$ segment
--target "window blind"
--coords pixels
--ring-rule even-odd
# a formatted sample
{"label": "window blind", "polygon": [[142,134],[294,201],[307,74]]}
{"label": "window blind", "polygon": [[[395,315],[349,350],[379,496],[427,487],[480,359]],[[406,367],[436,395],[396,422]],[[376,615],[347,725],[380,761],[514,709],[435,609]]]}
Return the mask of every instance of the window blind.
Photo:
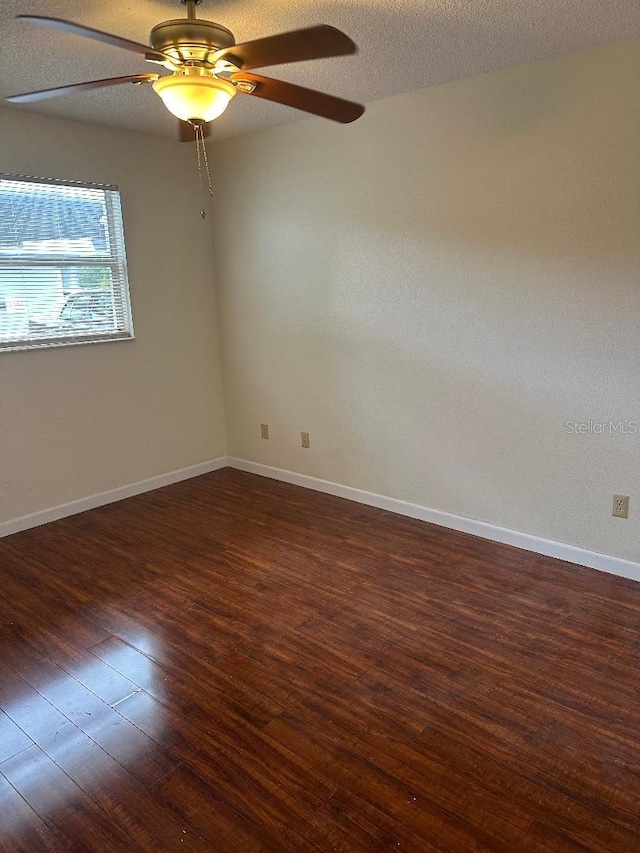
{"label": "window blind", "polygon": [[133,337],[120,197],[116,186],[67,182],[59,180],[0,174],[0,350],[12,350],[126,339]]}

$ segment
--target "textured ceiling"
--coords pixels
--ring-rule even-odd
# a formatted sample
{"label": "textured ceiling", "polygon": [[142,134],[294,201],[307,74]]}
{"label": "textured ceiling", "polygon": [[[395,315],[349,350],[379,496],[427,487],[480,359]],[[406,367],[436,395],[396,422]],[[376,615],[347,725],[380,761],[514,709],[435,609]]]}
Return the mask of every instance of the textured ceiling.
{"label": "textured ceiling", "polygon": [[[358,55],[270,68],[265,74],[363,102],[517,64],[558,56],[602,43],[640,36],[640,0],[276,0],[203,0],[197,16],[219,22],[233,31],[238,42],[318,23],[329,23],[345,31],[359,46]],[[185,7],[175,0],[73,0],[0,0],[0,96],[69,83],[156,70],[133,54],[84,39],[15,20],[15,15],[28,13],[66,18],[147,44],[150,28],[161,20],[185,16]],[[174,121],[150,86],[122,86],[63,97],[29,106],[12,107],[169,136],[174,136]],[[304,113],[239,94],[213,126],[215,139],[300,119]]]}

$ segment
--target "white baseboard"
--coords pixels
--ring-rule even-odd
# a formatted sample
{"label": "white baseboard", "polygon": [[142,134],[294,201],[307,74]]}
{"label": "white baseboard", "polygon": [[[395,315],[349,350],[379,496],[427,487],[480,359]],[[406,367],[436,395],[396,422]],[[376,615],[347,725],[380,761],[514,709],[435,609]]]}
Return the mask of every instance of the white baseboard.
{"label": "white baseboard", "polygon": [[130,497],[184,480],[227,467],[228,461],[225,456],[153,477],[142,481],[120,487],[14,519],[0,523],[0,538],[19,532]]}
{"label": "white baseboard", "polygon": [[536,553],[634,580],[640,581],[640,563],[622,559],[490,524],[347,486],[290,471],[236,458],[229,458],[228,465],[234,468],[322,492],[438,525]]}
{"label": "white baseboard", "polygon": [[302,474],[237,458],[219,458],[160,475],[141,481],[0,523],[0,538],[66,517],[229,466],[241,470],[336,496],[518,548],[635,580],[640,582],[640,563],[622,559],[456,515]]}

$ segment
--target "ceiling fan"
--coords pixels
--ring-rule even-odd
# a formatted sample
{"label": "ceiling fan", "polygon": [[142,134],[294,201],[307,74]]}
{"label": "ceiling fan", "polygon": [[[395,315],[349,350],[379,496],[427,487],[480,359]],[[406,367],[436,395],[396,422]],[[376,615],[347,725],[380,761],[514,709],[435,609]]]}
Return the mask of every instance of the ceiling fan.
{"label": "ceiling fan", "polygon": [[351,54],[357,51],[354,41],[337,29],[327,25],[314,26],[237,44],[232,32],[220,24],[196,18],[196,7],[202,0],[180,0],[187,8],[187,17],[163,21],[152,28],[149,46],[62,19],[19,14],[19,19],[93,39],[141,55],[146,61],[165,67],[171,74],[147,73],[90,81],[11,96],[6,99],[14,103],[27,103],[80,91],[128,83],[139,85],[150,82],[165,105],[180,121],[180,141],[189,141],[194,139],[192,124],[204,136],[208,135],[208,123],[222,114],[236,93],[252,95],[342,123],[352,122],[364,113],[362,105],[310,89],[251,73],[251,69],[300,61]]}

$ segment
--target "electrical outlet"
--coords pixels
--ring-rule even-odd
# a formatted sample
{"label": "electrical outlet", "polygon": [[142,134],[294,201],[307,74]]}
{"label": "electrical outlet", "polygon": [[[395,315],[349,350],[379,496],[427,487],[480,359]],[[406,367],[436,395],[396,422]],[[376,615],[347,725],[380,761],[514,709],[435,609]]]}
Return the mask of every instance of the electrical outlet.
{"label": "electrical outlet", "polygon": [[614,494],[613,499],[612,516],[620,518],[628,518],[629,510],[629,496],[618,495]]}
{"label": "electrical outlet", "polygon": [[265,440],[269,440],[269,425],[265,423],[263,423],[259,426],[261,426],[261,439]]}
{"label": "electrical outlet", "polygon": [[310,447],[310,436],[309,432],[301,432],[301,446],[304,448],[309,449]]}

